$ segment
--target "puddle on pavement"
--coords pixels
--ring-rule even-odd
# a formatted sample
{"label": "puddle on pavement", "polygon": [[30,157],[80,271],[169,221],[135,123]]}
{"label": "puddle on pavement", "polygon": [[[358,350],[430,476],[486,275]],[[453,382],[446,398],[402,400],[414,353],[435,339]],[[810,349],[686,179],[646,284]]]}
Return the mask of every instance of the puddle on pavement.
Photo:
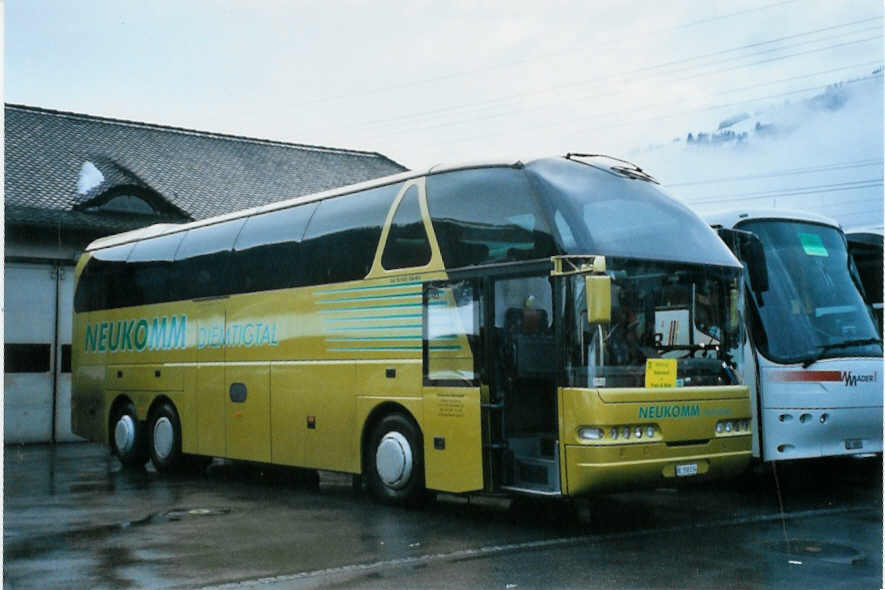
{"label": "puddle on pavement", "polygon": [[792,540],[790,541],[781,541],[765,544],[765,547],[769,550],[788,555],[793,559],[799,560],[812,559],[825,561],[838,564],[855,565],[863,561],[865,557],[864,553],[846,545],[834,543],[828,543],[811,540]]}
{"label": "puddle on pavement", "polygon": [[207,517],[227,515],[232,512],[230,508],[222,507],[180,507],[162,512],[151,514],[141,519],[106,525],[102,525],[54,534],[43,535],[22,539],[5,539],[4,556],[8,559],[34,558],[40,555],[59,550],[70,550],[73,544],[86,541],[98,541],[111,536],[116,533],[136,527]]}

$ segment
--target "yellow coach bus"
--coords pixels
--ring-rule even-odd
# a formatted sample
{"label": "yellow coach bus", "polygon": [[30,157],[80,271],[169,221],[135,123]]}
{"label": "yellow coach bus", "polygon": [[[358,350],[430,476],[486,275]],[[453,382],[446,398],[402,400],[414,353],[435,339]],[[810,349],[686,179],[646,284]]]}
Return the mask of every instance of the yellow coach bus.
{"label": "yellow coach bus", "polygon": [[124,464],[143,465],[149,457],[159,472],[172,469],[191,454],[351,473],[362,478],[380,500],[392,503],[416,502],[426,490],[567,496],[732,475],[744,470],[751,458],[749,394],[734,370],[743,348],[741,265],[707,225],[690,210],[658,191],[655,181],[633,164],[600,156],[571,154],[563,157],[443,167],[402,174],[185,225],[159,225],[94,241],[78,263],[74,321],[72,426],[77,435],[107,444]]}

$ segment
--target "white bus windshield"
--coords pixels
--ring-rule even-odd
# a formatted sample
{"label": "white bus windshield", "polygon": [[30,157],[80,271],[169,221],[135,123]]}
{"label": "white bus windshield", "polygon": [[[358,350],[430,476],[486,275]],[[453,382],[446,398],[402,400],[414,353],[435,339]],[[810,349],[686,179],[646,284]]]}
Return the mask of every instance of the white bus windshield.
{"label": "white bus windshield", "polygon": [[737,228],[753,232],[760,238],[764,248],[769,284],[768,290],[756,295],[758,318],[756,340],[761,352],[775,362],[813,362],[821,358],[844,356],[882,356],[882,346],[873,320],[850,274],[845,239],[839,230],[828,225],[782,220],[754,220],[739,224]]}

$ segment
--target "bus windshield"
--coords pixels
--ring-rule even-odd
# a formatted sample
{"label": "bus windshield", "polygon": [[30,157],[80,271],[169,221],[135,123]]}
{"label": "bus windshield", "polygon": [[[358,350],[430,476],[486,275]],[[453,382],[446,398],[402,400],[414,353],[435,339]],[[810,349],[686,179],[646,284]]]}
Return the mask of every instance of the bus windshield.
{"label": "bus windshield", "polygon": [[561,250],[568,254],[584,254],[677,261],[723,266],[739,266],[738,262],[709,226],[687,207],[666,195],[650,181],[622,177],[606,169],[563,159],[544,159],[530,163],[526,169],[544,204],[557,234]]}
{"label": "bus windshield", "polygon": [[740,269],[629,259],[607,258],[608,273],[612,280],[610,323],[595,325],[587,322],[584,275],[567,276],[563,301],[566,331],[566,382],[575,387],[645,387],[646,360],[664,358],[677,359],[677,386],[731,385],[739,383],[733,370],[742,341]]}
{"label": "bus windshield", "polygon": [[739,229],[751,231],[759,237],[764,247],[769,285],[768,290],[756,295],[755,318],[757,344],[764,355],[777,362],[812,362],[821,358],[843,356],[882,356],[882,346],[874,322],[850,273],[845,239],[837,228],[821,224],[782,220],[754,220],[738,225]]}

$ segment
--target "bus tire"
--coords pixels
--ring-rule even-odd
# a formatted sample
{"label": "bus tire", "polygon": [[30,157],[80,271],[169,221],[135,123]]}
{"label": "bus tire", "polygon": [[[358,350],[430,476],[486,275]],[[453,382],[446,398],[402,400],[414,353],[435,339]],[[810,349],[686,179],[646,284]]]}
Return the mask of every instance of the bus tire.
{"label": "bus tire", "polygon": [[143,467],[147,460],[147,454],[145,449],[144,426],[138,420],[135,407],[131,402],[125,402],[117,405],[110,421],[111,427],[111,450],[118,458],[123,465],[129,467]]}
{"label": "bus tire", "polygon": [[400,413],[393,413],[387,415],[376,424],[371,433],[367,447],[366,466],[367,483],[375,498],[382,503],[414,506],[420,503],[424,497],[424,475],[423,446],[420,432],[412,420]]}
{"label": "bus tire", "polygon": [[182,462],[180,420],[174,407],[171,403],[164,401],[152,411],[148,424],[147,436],[150,458],[158,472],[169,472],[179,467]]}

